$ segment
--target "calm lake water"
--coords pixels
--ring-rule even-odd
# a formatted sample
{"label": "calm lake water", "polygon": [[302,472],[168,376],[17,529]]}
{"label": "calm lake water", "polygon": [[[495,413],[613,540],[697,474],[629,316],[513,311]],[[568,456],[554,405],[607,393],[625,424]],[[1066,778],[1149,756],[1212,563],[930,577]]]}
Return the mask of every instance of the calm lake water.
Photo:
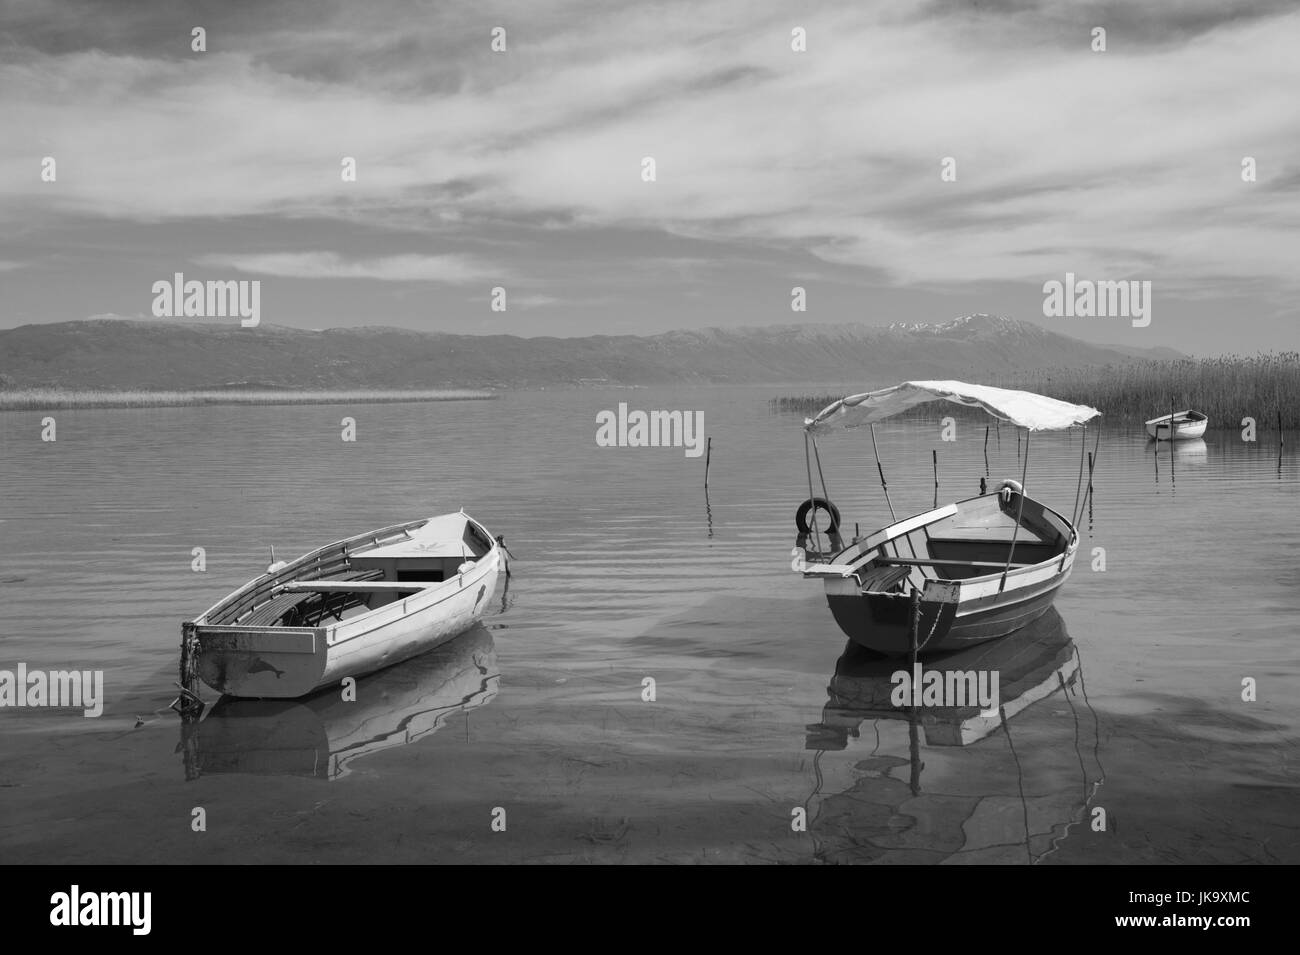
{"label": "calm lake water", "polygon": [[[57,411],[57,442],[40,441],[40,413],[0,413],[0,668],[103,669],[107,704],[98,720],[65,711],[0,709],[0,855],[6,862],[653,862],[1297,863],[1300,566],[1297,435],[1288,435],[1279,470],[1275,433],[1246,445],[1234,429],[1178,449],[1173,463],[1136,432],[1104,431],[1079,562],[1056,604],[1076,682],[1038,701],[969,747],[937,746],[907,721],[856,717],[841,698],[863,682],[840,658],[846,646],[817,584],[790,572],[794,508],[808,495],[799,415],[770,413],[766,399],[789,388],[524,392],[481,403]],[[505,538],[516,559],[508,589],[482,627],[425,657],[362,680],[355,705],[330,695],[300,703],[222,702],[186,740],[171,710],[180,625],[265,568],[272,544],[282,560],[356,532],[462,507]],[[956,443],[940,442],[938,420],[877,427],[894,506],[900,517],[932,505],[931,449],[938,449],[941,502],[974,495],[983,471],[984,426],[960,421]],[[623,401],[636,409],[700,409],[714,445],[707,501],[703,460],[674,449],[598,449],[595,415]],[[826,482],[846,521],[872,530],[889,521],[867,434],[845,434],[821,441]],[[1075,497],[1079,436],[1034,435],[1027,491],[1068,514]],[[1020,477],[1015,432],[1004,426],[989,447],[992,478]],[[357,419],[357,442],[341,441],[341,417]],[[194,547],[206,550],[206,572],[192,570]],[[1245,677],[1257,681],[1257,700],[1242,701]],[[1091,570],[1094,548],[1105,548],[1105,572]],[[206,832],[191,830],[194,808],[205,810]],[[807,812],[807,832],[792,831],[796,809]],[[491,828],[495,808],[505,809],[506,831]],[[655,701],[642,701],[644,678],[655,680]],[[1092,831],[1097,807],[1106,811],[1106,831]]]}

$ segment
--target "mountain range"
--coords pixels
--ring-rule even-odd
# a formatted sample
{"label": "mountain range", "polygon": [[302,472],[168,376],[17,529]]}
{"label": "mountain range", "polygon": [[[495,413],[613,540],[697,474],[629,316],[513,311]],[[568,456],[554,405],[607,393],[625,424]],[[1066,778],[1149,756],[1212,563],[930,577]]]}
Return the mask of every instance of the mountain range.
{"label": "mountain range", "polygon": [[617,385],[826,382],[830,383],[885,379],[945,378],[972,379],[1048,367],[1080,367],[1181,356],[1171,348],[1141,349],[1091,344],[1026,322],[978,313],[943,323],[796,325],[684,330],[646,336],[529,337],[425,332],[387,327],[361,327],[309,330],[264,324],[252,329],[229,324],[107,319],[28,325],[0,331],[0,387],[125,390],[247,388],[328,389],[523,388],[600,383]]}

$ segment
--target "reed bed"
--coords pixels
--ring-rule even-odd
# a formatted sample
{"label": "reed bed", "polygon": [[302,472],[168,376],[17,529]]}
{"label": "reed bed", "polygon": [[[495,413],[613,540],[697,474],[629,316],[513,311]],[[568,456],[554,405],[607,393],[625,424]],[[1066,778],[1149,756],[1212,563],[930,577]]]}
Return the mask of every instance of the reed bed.
{"label": "reed bed", "polygon": [[1232,355],[1214,358],[1138,362],[1081,369],[1047,369],[1020,375],[995,384],[1033,391],[1073,403],[1090,404],[1102,411],[1108,424],[1137,425],[1173,410],[1193,409],[1209,415],[1209,429],[1239,429],[1243,418],[1252,417],[1260,429],[1289,428],[1300,428],[1300,352],[1290,351],[1249,356]]}
{"label": "reed bed", "polygon": [[256,405],[347,404],[483,400],[498,397],[494,392],[468,390],[383,391],[379,390],[314,391],[268,390],[150,391],[69,390],[46,388],[0,390],[0,411],[37,410],[77,408],[143,408],[218,405]]}
{"label": "reed bed", "polygon": [[[1241,428],[1242,418],[1252,417],[1260,430],[1277,428],[1300,429],[1300,352],[1290,351],[1246,356],[1231,355],[1214,358],[1135,362],[1083,368],[1049,368],[980,380],[984,384],[1031,391],[1072,403],[1090,405],[1102,411],[1107,426],[1141,426],[1145,421],[1173,410],[1195,409],[1209,415],[1209,429]],[[808,395],[780,396],[769,400],[770,411],[813,415],[843,395]],[[952,405],[923,405],[909,413],[924,417],[958,413]]]}

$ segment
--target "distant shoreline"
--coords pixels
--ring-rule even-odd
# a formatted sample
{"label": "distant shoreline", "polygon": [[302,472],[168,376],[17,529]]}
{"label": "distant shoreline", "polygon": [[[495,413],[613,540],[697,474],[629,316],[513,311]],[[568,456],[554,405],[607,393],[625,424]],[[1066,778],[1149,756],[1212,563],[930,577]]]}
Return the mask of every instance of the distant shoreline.
{"label": "distant shoreline", "polygon": [[455,389],[406,391],[385,391],[373,389],[296,391],[288,390],[232,390],[164,391],[133,390],[126,391],[26,388],[0,392],[0,411],[37,411],[51,409],[96,409],[159,408],[228,405],[283,405],[393,403],[478,400],[490,400],[499,397],[495,391]]}

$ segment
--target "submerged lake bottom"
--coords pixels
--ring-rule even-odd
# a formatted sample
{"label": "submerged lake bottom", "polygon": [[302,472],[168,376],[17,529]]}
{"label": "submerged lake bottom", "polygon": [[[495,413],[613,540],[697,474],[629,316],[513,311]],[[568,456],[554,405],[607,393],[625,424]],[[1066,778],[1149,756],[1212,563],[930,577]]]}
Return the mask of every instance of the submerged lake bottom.
{"label": "submerged lake bottom", "polygon": [[[93,720],[65,710],[0,710],[0,851],[7,862],[582,863],[1238,864],[1300,862],[1295,801],[1297,550],[1278,514],[1296,512],[1296,464],[1219,435],[1168,461],[1136,435],[1104,434],[1077,567],[1047,618],[1021,640],[1021,685],[1003,685],[1007,720],[885,709],[889,668],[854,652],[833,622],[819,583],[790,572],[794,509],[807,495],[798,415],[768,414],[765,390],[710,389],[697,392],[581,391],[429,407],[198,408],[67,412],[56,449],[29,440],[40,413],[2,415],[4,486],[16,489],[0,513],[0,587],[8,612],[0,634],[0,666],[103,669],[105,712]],[[288,557],[351,533],[461,506],[504,537],[516,556],[509,585],[481,625],[417,659],[358,679],[355,703],[332,691],[293,701],[220,700],[206,688],[203,720],[187,728],[171,710],[181,624],[265,567],[269,544]],[[941,501],[975,493],[983,465],[983,429],[942,445],[936,424],[877,428],[899,516],[931,506],[931,450],[938,449]],[[619,404],[700,410],[713,447],[707,499],[701,463],[672,448],[597,448],[596,415]],[[870,450],[850,436],[821,446],[828,488],[847,519],[874,528],[889,520]],[[1076,491],[1079,438],[1034,435],[1030,493],[1067,511]],[[1014,441],[1003,428],[990,476],[1020,476]],[[337,422],[352,412],[360,447],[340,443]],[[964,720],[978,738],[954,745]],[[204,548],[206,570],[193,570],[195,546]]]}

